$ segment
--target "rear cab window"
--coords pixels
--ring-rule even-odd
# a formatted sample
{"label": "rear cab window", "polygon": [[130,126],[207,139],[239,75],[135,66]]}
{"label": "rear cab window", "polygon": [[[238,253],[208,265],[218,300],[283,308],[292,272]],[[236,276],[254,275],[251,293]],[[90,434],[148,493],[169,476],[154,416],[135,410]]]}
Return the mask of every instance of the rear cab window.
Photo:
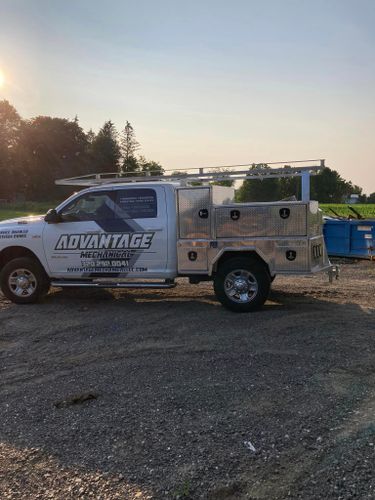
{"label": "rear cab window", "polygon": [[158,214],[157,205],[157,197],[154,189],[146,188],[134,188],[132,189],[122,189],[116,190],[116,205],[119,210],[118,214],[120,218],[129,219],[135,219],[156,218]]}

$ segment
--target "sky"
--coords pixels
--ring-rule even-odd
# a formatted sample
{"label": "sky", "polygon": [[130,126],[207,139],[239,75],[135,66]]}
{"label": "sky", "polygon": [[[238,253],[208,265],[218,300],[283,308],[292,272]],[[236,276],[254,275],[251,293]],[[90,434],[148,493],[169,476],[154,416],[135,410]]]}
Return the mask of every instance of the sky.
{"label": "sky", "polygon": [[0,87],[0,99],[8,99],[25,119],[42,114],[73,119],[77,114],[82,128],[97,130],[110,118],[121,131],[127,119],[132,123],[145,156],[160,163],[167,169],[319,158],[325,158],[327,166],[337,170],[345,178],[362,187],[367,194],[375,191],[375,0],[369,0],[156,0],[0,0],[0,69],[5,81]]}

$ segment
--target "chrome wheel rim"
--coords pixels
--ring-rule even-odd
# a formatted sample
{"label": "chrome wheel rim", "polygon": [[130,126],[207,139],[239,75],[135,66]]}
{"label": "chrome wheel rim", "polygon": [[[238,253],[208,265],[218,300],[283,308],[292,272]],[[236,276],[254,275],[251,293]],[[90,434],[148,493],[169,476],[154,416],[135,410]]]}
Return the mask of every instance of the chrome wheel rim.
{"label": "chrome wheel rim", "polygon": [[258,293],[258,283],[256,279],[252,273],[246,270],[241,269],[230,272],[226,277],[224,284],[224,289],[226,294],[229,299],[237,303],[245,304],[251,302]]}
{"label": "chrome wheel rim", "polygon": [[9,287],[13,294],[19,297],[28,297],[32,295],[35,291],[37,286],[37,280],[34,274],[30,270],[26,269],[15,269],[10,275],[8,279],[8,283]]}

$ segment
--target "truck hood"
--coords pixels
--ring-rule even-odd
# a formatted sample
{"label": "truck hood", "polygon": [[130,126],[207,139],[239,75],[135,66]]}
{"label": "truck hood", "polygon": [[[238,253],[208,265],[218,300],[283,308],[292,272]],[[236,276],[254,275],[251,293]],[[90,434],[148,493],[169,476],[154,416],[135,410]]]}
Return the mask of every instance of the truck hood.
{"label": "truck hood", "polygon": [[3,229],[7,229],[11,227],[15,227],[19,228],[26,227],[30,225],[34,225],[40,223],[44,223],[44,215],[39,215],[35,216],[30,216],[22,217],[0,221],[0,230]]}

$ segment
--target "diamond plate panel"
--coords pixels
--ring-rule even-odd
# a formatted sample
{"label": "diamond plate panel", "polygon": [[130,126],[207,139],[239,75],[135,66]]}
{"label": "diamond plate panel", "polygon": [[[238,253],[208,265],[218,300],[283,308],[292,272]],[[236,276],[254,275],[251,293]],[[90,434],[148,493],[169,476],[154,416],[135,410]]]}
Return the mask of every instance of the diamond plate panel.
{"label": "diamond plate panel", "polygon": [[309,270],[309,247],[308,240],[281,240],[276,242],[275,249],[275,272],[286,271],[304,272]]}
{"label": "diamond plate panel", "polygon": [[[232,238],[245,236],[249,237],[302,236],[306,235],[307,228],[306,219],[306,204],[281,204],[245,206],[236,204],[230,207],[220,207],[216,208],[215,212],[216,232],[217,238]],[[233,212],[239,212],[239,217],[233,220]]]}
{"label": "diamond plate panel", "polygon": [[[195,188],[191,189],[178,189],[179,232],[180,238],[187,239],[191,239],[210,238],[211,229],[211,213],[210,192],[210,188],[202,188],[200,189]],[[208,217],[202,217],[202,210],[207,212]]]}
{"label": "diamond plate panel", "polygon": [[178,269],[179,273],[192,273],[197,272],[208,271],[208,242],[201,245],[197,245],[197,242],[187,241],[179,241],[177,250],[178,260]]}

